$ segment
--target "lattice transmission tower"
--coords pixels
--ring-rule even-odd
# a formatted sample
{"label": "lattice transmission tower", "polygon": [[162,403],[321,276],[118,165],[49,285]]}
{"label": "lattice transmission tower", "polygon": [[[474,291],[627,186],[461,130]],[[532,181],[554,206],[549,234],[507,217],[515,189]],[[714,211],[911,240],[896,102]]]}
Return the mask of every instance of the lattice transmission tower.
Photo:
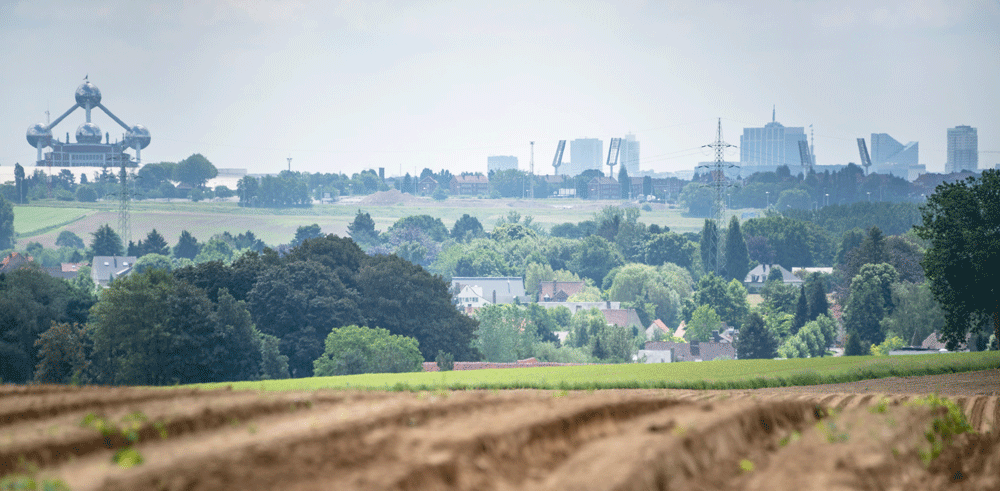
{"label": "lattice transmission tower", "polygon": [[738,166],[725,160],[725,152],[727,148],[736,148],[736,146],[725,142],[722,135],[721,118],[719,117],[715,142],[702,147],[712,149],[714,154],[714,162],[699,164],[698,169],[708,169],[711,179],[706,185],[712,188],[714,192],[713,217],[716,232],[714,236],[708,239],[710,250],[707,257],[714,259],[714,264],[704,265],[706,270],[715,272],[719,276],[724,275],[725,265],[722,257],[721,240],[721,231],[725,224],[726,204],[726,191],[737,184],[726,175],[727,170],[740,168]]}

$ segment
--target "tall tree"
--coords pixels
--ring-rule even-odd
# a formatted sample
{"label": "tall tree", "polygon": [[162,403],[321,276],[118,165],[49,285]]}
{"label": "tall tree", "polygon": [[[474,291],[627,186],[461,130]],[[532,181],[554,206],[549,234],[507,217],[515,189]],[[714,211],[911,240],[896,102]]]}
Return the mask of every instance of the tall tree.
{"label": "tall tree", "polygon": [[467,214],[463,214],[456,222],[452,229],[450,234],[453,239],[464,241],[468,235],[469,238],[475,238],[483,235],[484,229],[478,219]]}
{"label": "tall tree", "polygon": [[0,194],[0,250],[11,249],[15,246],[15,233],[13,225],[14,217],[13,205]]}
{"label": "tall tree", "polygon": [[154,228],[147,235],[146,240],[142,242],[141,255],[150,254],[157,254],[165,256],[169,255],[170,251],[168,246],[163,236]]}
{"label": "tall tree", "polygon": [[71,231],[67,230],[60,231],[60,233],[56,241],[56,246],[63,247],[67,247],[79,249],[85,248],[85,244],[81,238]]}
{"label": "tall tree", "polygon": [[299,226],[297,229],[291,244],[292,247],[296,247],[302,244],[305,240],[322,237],[321,229],[319,225],[314,223],[314,224],[306,226]]}
{"label": "tall tree", "polygon": [[347,227],[348,233],[354,241],[366,244],[374,241],[378,237],[378,233],[375,229],[375,223],[368,212],[363,212],[359,209],[353,221]]}
{"label": "tall tree", "polygon": [[27,184],[25,178],[25,172],[23,167],[19,163],[15,163],[15,181],[17,201],[20,204],[26,204]]}
{"label": "tall tree", "polygon": [[740,329],[739,336],[736,341],[735,345],[738,359],[770,359],[775,357],[778,344],[778,340],[770,330],[766,328],[765,323],[759,312],[751,312],[745,325]]}
{"label": "tall tree", "polygon": [[92,239],[90,248],[92,256],[122,256],[125,252],[121,238],[107,223],[98,228],[98,230],[92,233]]}
{"label": "tall tree", "polygon": [[53,321],[60,322],[85,321],[85,319],[73,319],[69,314],[74,293],[67,282],[52,277],[35,267],[26,267],[0,275],[0,378],[6,383],[23,383],[30,380],[37,361],[38,349],[35,342],[40,334],[50,328]]}
{"label": "tall tree", "polygon": [[803,327],[809,320],[809,310],[807,297],[805,288],[798,288],[798,296],[795,314],[792,329],[792,334],[794,335],[798,333],[799,329]]}
{"label": "tall tree", "polygon": [[700,247],[703,272],[707,274],[712,273],[719,274],[718,254],[719,238],[719,232],[716,223],[710,219],[706,219],[702,230],[701,237]]}
{"label": "tall tree", "polygon": [[814,320],[821,315],[828,315],[829,311],[829,301],[827,301],[825,284],[821,274],[817,272],[809,275],[806,279],[804,287],[808,300],[808,321]]}
{"label": "tall tree", "polygon": [[618,176],[618,180],[620,188],[621,198],[624,199],[631,199],[631,179],[630,179],[626,168],[624,165],[620,165],[620,170]]}
{"label": "tall tree", "polygon": [[746,242],[740,230],[739,220],[733,215],[726,233],[725,262],[725,278],[728,280],[735,279],[741,282],[745,280],[750,268],[749,267],[750,260]]}
{"label": "tall tree", "polygon": [[985,170],[979,178],[970,177],[965,180],[940,185],[922,209],[922,224],[916,228],[918,236],[932,244],[921,262],[932,291],[946,313],[946,322],[941,334],[950,350],[963,346],[973,318],[992,319],[994,336],[1000,340],[1000,294],[995,273],[1000,270],[1000,208],[1000,170]]}
{"label": "tall tree", "polygon": [[202,187],[210,179],[214,178],[218,175],[218,171],[212,163],[201,154],[194,154],[179,162],[173,172],[174,179],[192,187]]}
{"label": "tall tree", "polygon": [[884,317],[892,313],[894,306],[892,302],[892,285],[898,281],[898,274],[892,266],[887,263],[867,264],[863,266],[852,282],[850,295],[844,310],[845,327],[848,333],[856,336],[863,349],[867,349],[871,344],[879,344],[885,339],[885,333],[882,328],[881,323]]}
{"label": "tall tree", "polygon": [[175,258],[185,258],[193,260],[200,251],[201,247],[196,238],[186,230],[183,230],[178,240],[172,251]]}
{"label": "tall tree", "polygon": [[86,381],[89,364],[86,347],[87,342],[85,328],[77,323],[58,323],[53,321],[50,328],[39,336],[35,343],[38,350],[38,363],[35,370],[34,383],[66,384]]}

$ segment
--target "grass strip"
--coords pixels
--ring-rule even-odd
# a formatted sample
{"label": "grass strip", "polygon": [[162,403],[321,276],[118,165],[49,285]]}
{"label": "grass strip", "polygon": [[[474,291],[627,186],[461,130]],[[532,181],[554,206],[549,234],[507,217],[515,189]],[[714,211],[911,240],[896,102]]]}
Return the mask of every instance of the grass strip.
{"label": "grass strip", "polygon": [[516,368],[442,372],[423,372],[392,374],[370,374],[296,379],[200,384],[188,386],[210,389],[230,386],[235,390],[301,391],[321,389],[376,390],[403,391],[532,389],[561,390],[637,389],[746,389],[842,383],[881,378],[933,375],[1000,368],[1000,352],[978,352],[884,357],[835,357],[783,360],[734,360],[656,364],[589,365],[581,366]]}

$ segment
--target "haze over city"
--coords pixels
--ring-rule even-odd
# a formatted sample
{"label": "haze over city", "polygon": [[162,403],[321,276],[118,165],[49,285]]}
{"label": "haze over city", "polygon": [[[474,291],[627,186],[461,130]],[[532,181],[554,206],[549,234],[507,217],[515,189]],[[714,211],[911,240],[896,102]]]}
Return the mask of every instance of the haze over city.
{"label": "haze over city", "polygon": [[[246,168],[252,173],[272,173],[286,168],[290,156],[293,170],[351,173],[384,166],[388,175],[424,169],[485,172],[488,155],[516,155],[523,170],[529,165],[529,141],[535,141],[535,173],[549,173],[557,140],[590,137],[605,140],[632,132],[641,143],[641,170],[684,171],[712,157],[701,146],[714,140],[716,119],[721,116],[725,140],[737,145],[743,128],[763,126],[776,106],[776,120],[787,126],[814,126],[817,165],[859,162],[855,139],[881,133],[920,144],[920,161],[930,173],[944,171],[947,128],[963,124],[978,128],[980,169],[1000,164],[1000,132],[995,115],[1000,105],[1000,4],[994,1],[756,2],[421,2],[172,1],[106,2],[33,1],[0,4],[0,74],[6,85],[0,101],[0,166],[33,165],[36,155],[23,136],[28,125],[56,118],[73,104],[73,92],[86,76],[102,90],[105,104],[131,124],[145,124],[153,136],[142,162],[176,161],[201,152],[219,168]],[[78,111],[54,130],[60,140],[84,120]],[[102,113],[93,118],[115,140],[123,131]]]}

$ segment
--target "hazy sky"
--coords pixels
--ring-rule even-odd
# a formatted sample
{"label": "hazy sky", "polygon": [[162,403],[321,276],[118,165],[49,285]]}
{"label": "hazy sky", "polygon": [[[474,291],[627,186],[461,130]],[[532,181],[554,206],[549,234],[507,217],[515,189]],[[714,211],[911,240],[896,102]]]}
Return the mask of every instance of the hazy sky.
{"label": "hazy sky", "polygon": [[[0,0],[0,77],[6,87],[0,96],[0,166],[34,162],[35,153],[24,138],[28,125],[56,117],[74,104],[73,93],[86,74],[102,91],[104,105],[129,124],[145,124],[153,141],[143,153],[143,162],[176,161],[197,151],[220,167],[272,173],[287,167],[287,156],[296,170],[349,173],[381,166],[391,175],[418,170],[485,171],[487,155],[517,155],[522,168],[528,167],[530,139],[535,141],[536,173],[549,173],[557,140],[588,137],[608,139],[632,131],[641,143],[641,168],[662,171],[689,169],[709,156],[698,147],[715,139],[716,118],[721,116],[725,139],[737,145],[744,126],[762,126],[777,105],[777,120],[787,126],[814,126],[816,155],[820,165],[859,162],[855,138],[885,131],[901,142],[920,141],[920,163],[942,172],[946,158],[946,128],[962,124],[978,127],[981,167],[1000,162],[1000,4],[995,0],[721,2],[709,0],[591,2],[379,1],[21,1]],[[53,130],[60,139],[85,120],[80,109]],[[104,113],[95,112],[94,122],[114,135],[123,133]]]}

